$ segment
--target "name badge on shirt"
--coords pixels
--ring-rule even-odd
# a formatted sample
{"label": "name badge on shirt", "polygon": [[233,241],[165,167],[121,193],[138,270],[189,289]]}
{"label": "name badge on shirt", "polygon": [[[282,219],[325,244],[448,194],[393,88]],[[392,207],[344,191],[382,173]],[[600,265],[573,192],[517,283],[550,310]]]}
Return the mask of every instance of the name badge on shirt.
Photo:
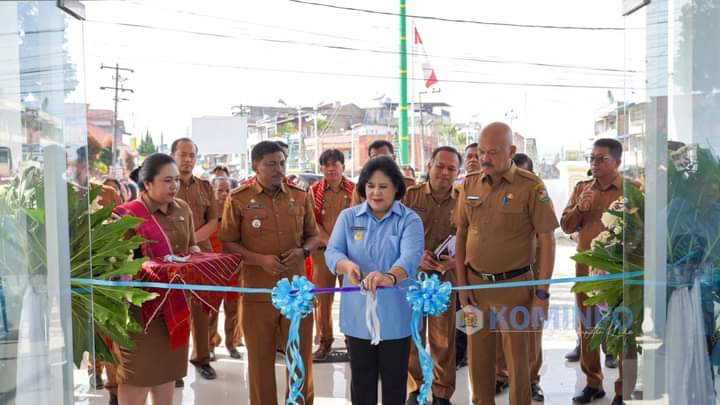
{"label": "name badge on shirt", "polygon": [[252,202],[246,207],[249,209],[258,209],[262,208],[262,204],[257,202]]}
{"label": "name badge on shirt", "polygon": [[354,240],[359,241],[363,239],[365,231],[368,229],[364,227],[352,227]]}

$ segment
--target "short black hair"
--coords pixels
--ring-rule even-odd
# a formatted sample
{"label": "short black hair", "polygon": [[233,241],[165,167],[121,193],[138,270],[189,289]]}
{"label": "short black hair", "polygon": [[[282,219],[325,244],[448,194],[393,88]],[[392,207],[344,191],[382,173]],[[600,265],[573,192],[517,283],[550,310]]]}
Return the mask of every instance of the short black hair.
{"label": "short black hair", "polygon": [[393,145],[389,141],[383,140],[374,140],[368,147],[368,155],[370,155],[372,150],[375,149],[379,149],[383,147],[388,147],[391,154],[394,154],[394,149]]}
{"label": "short black hair", "polygon": [[431,160],[432,162],[437,156],[440,152],[445,152],[454,153],[457,157],[459,166],[462,166],[463,159],[461,154],[454,147],[448,146],[441,146],[432,151]]}
{"label": "short black hair", "polygon": [[392,158],[388,156],[381,156],[370,160],[364,165],[361,171],[357,185],[358,194],[364,199],[366,199],[366,192],[365,188],[371,176],[378,170],[382,172],[391,179],[392,182],[396,189],[395,200],[400,200],[405,196],[406,188],[404,181],[404,177],[398,166]]}
{"label": "short black hair", "polygon": [[289,149],[289,145],[283,141],[282,140],[279,140],[275,141],[280,147],[285,149]]}
{"label": "short black hair", "polygon": [[340,150],[333,148],[324,151],[319,157],[319,164],[322,166],[332,161],[338,162],[344,165],[345,162],[344,155]]}
{"label": "short black hair", "polygon": [[621,160],[622,156],[623,149],[622,144],[618,141],[614,139],[608,138],[602,138],[594,141],[593,147],[605,147],[609,149],[609,152],[612,157],[617,160]]}
{"label": "short black hair", "polygon": [[466,153],[468,149],[473,148],[478,148],[479,146],[477,142],[474,142],[469,144],[465,147],[465,151]]}
{"label": "short black hair", "polygon": [[221,171],[225,172],[227,178],[228,177],[230,176],[230,172],[228,168],[225,166],[221,165],[217,165],[212,171],[213,173],[217,171]]}
{"label": "short black hair", "polygon": [[280,145],[277,141],[261,141],[252,148],[251,154],[251,158],[252,162],[257,162],[263,159],[263,157],[269,154],[273,153],[280,152],[284,154],[284,152]]}
{"label": "short black hair", "polygon": [[171,145],[171,154],[175,153],[177,149],[179,144],[182,142],[190,142],[193,146],[196,154],[199,151],[197,146],[192,140],[192,139],[185,137],[181,137],[183,138],[176,139]]}
{"label": "short black hair", "polygon": [[141,191],[146,191],[145,182],[152,182],[158,174],[163,166],[170,164],[176,165],[175,160],[169,155],[161,153],[153,153],[144,160],[142,165],[134,170],[130,175],[130,179],[136,183]]}
{"label": "short black hair", "polygon": [[532,159],[526,154],[522,153],[516,153],[513,157],[512,159],[516,166],[521,167],[519,166],[527,165],[528,167],[527,171],[534,172],[534,167]]}

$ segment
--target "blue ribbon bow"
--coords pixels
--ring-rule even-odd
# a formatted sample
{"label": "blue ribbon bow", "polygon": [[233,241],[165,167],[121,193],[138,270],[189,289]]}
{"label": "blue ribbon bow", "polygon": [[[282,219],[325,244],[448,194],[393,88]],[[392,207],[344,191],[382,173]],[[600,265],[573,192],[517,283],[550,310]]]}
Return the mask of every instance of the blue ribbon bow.
{"label": "blue ribbon bow", "polygon": [[288,371],[288,396],[286,400],[286,405],[298,405],[305,402],[301,391],[304,384],[305,374],[305,367],[299,349],[299,329],[301,319],[311,313],[313,309],[313,303],[315,296],[313,292],[315,286],[304,276],[293,276],[292,283],[286,278],[279,280],[271,294],[273,306],[279,310],[290,322],[286,347],[285,363]]}
{"label": "blue ribbon bow", "polygon": [[452,286],[450,282],[441,282],[436,274],[429,277],[424,273],[418,273],[418,280],[414,285],[410,286],[406,297],[412,309],[411,331],[413,340],[417,349],[421,368],[423,376],[423,382],[419,390],[418,399],[424,401],[431,386],[432,380],[433,362],[431,356],[427,352],[422,342],[419,331],[419,325],[423,316],[437,316],[445,312],[448,308]]}

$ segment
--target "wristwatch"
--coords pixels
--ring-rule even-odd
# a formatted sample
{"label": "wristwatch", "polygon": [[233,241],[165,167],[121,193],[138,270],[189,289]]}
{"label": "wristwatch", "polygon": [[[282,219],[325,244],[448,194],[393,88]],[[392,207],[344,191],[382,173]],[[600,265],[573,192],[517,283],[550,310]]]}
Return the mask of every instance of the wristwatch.
{"label": "wristwatch", "polygon": [[304,253],[304,258],[308,258],[311,254],[311,252],[308,248],[304,247],[302,248]]}
{"label": "wristwatch", "polygon": [[550,293],[547,291],[538,289],[538,290],[535,291],[535,295],[538,299],[542,300],[546,300],[550,298]]}

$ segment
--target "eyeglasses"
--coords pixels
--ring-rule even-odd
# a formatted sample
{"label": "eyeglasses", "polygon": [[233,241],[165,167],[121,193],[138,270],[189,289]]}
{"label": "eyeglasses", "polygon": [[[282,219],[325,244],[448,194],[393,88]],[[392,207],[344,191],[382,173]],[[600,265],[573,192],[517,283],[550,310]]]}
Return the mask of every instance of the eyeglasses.
{"label": "eyeglasses", "polygon": [[610,160],[611,158],[610,156],[606,156],[601,155],[597,156],[589,156],[586,160],[590,163],[596,162],[595,161],[600,164]]}

